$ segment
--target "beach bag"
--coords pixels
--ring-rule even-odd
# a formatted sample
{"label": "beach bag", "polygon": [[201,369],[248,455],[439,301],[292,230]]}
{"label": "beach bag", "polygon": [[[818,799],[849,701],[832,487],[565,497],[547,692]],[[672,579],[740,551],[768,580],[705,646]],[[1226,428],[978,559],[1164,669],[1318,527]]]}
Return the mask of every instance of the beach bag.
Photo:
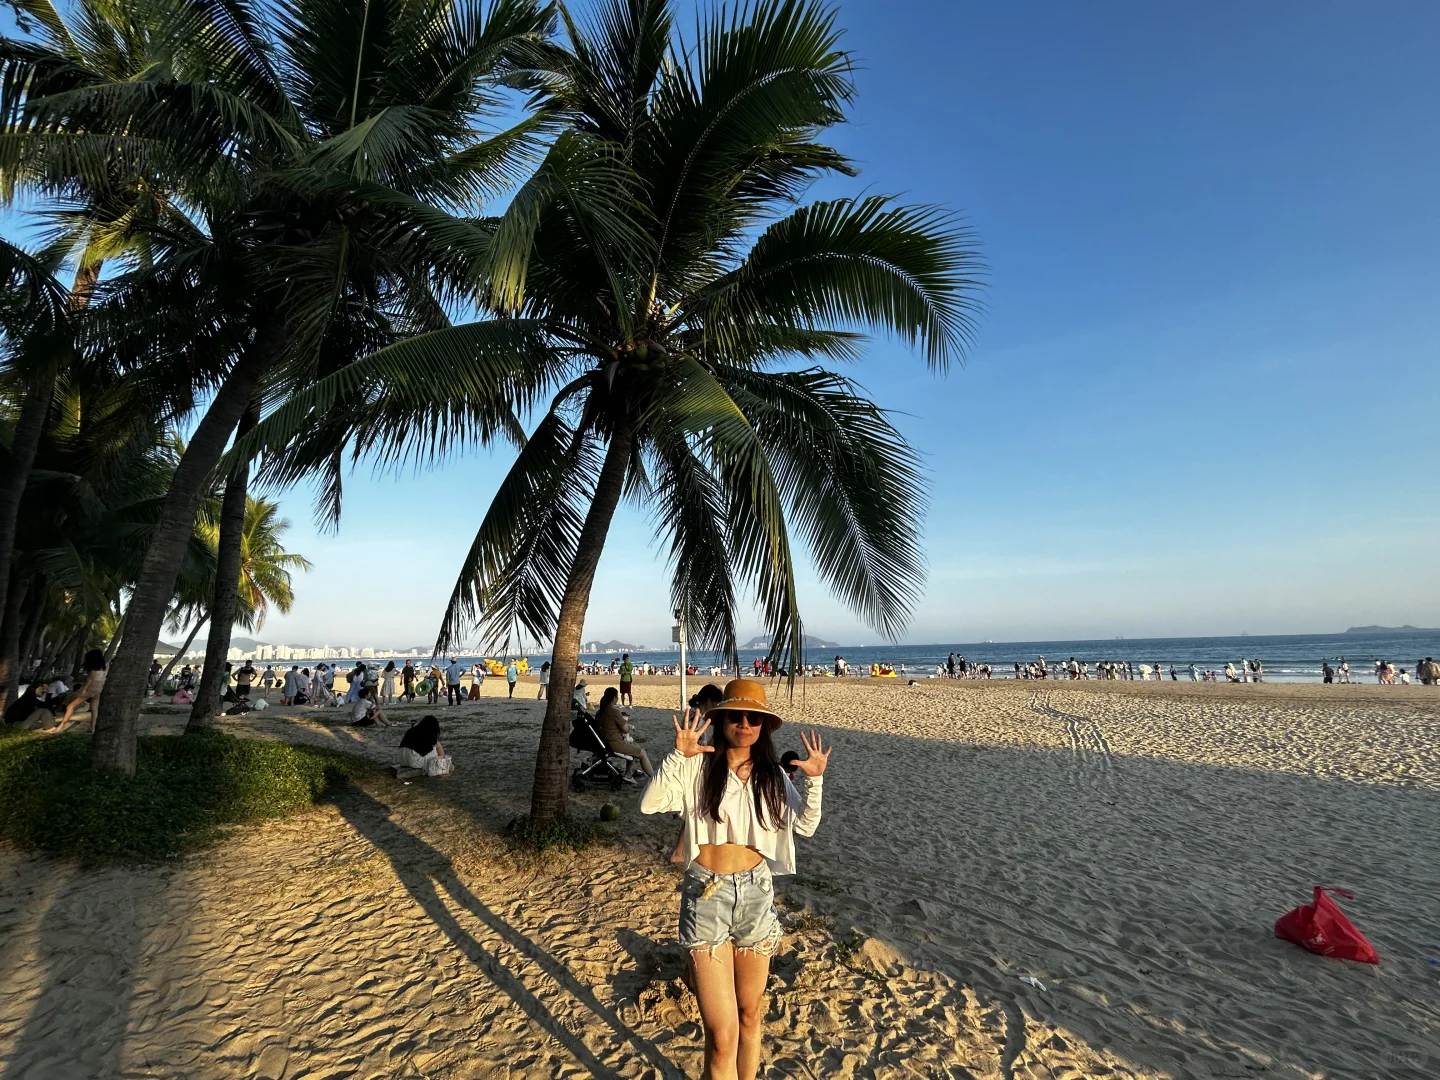
{"label": "beach bag", "polygon": [[428,757],[425,763],[425,774],[430,777],[448,775],[453,772],[453,758],[448,755],[441,756],[437,755],[433,757]]}
{"label": "beach bag", "polygon": [[1374,948],[1327,894],[1331,893],[1352,900],[1355,895],[1347,890],[1322,886],[1314,886],[1314,903],[1296,908],[1276,921],[1274,929],[1277,937],[1290,941],[1320,955],[1366,963],[1379,964],[1379,958]]}

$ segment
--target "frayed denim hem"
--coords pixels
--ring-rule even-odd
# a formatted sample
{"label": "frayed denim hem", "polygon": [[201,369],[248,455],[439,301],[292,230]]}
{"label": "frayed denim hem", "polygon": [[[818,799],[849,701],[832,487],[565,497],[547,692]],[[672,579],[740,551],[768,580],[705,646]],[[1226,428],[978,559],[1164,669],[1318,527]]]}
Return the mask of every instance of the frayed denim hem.
{"label": "frayed denim hem", "polygon": [[743,946],[736,944],[728,938],[718,942],[697,942],[686,947],[693,954],[706,951],[713,958],[716,950],[727,943],[732,944],[736,952],[772,958],[778,951],[783,935],[782,928],[777,921],[770,932],[761,940],[753,944]]}

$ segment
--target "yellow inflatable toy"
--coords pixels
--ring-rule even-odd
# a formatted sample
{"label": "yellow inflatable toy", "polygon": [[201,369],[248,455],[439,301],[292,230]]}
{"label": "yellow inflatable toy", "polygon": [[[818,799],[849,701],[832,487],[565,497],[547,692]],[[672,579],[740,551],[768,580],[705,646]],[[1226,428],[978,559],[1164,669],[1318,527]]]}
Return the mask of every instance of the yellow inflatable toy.
{"label": "yellow inflatable toy", "polygon": [[[488,658],[484,658],[481,662],[492,676],[504,676],[506,672],[506,662]],[[519,674],[524,675],[528,674],[530,670],[528,658],[521,657],[515,661]]]}

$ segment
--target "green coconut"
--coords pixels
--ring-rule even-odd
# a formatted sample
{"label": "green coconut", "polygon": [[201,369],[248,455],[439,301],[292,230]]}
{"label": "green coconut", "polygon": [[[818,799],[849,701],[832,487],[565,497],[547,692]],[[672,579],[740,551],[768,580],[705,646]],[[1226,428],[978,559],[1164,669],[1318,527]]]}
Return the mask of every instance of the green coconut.
{"label": "green coconut", "polygon": [[620,813],[619,807],[614,804],[608,803],[602,805],[599,815],[600,820],[609,822],[618,820]]}

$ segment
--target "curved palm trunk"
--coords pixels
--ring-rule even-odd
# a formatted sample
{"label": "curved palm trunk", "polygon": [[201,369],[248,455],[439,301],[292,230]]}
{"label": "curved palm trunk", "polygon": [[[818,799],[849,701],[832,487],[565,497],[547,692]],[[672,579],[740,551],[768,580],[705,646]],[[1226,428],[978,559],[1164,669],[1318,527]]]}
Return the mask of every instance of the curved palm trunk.
{"label": "curved palm trunk", "polygon": [[107,666],[113,657],[114,653],[120,642],[123,636],[125,628],[126,613],[122,613],[120,618],[117,623],[116,629],[105,650],[104,655]]}
{"label": "curved palm trunk", "polygon": [[20,671],[24,671],[29,665],[31,660],[38,660],[43,641],[42,626],[46,608],[43,577],[37,575],[31,579],[30,592],[33,598],[22,635],[18,658]]}
{"label": "curved palm trunk", "polygon": [[[50,370],[36,375],[29,381],[14,432],[6,467],[0,478],[0,608],[5,607],[14,555],[18,515],[55,391],[56,373]],[[87,305],[98,280],[101,263],[82,266],[77,272],[70,295],[70,309],[76,312]]]}
{"label": "curved palm trunk", "polygon": [[0,608],[4,608],[9,589],[11,568],[13,564],[19,511],[54,395],[56,380],[54,373],[47,373],[30,380],[17,420],[6,468],[0,482]]}
{"label": "curved palm trunk", "polygon": [[551,660],[551,678],[532,791],[531,823],[540,826],[565,813],[568,800],[570,749],[571,705],[586,612],[593,582],[611,522],[621,496],[633,441],[633,429],[624,425],[612,437],[581,532],[560,608]]}
{"label": "curved palm trunk", "polygon": [[21,640],[23,604],[28,592],[30,582],[28,576],[24,580],[10,581],[0,623],[0,680],[4,680],[0,698],[7,707],[18,695],[20,664],[19,656]]}
{"label": "curved palm trunk", "polygon": [[[205,730],[219,709],[224,665],[228,654],[237,612],[249,470],[248,463],[237,466],[228,479],[222,501],[218,534],[215,588],[210,607],[212,619],[201,680],[186,728],[187,734]],[[259,417],[258,402],[253,402],[241,419],[236,434],[241,437],[254,427]]]}
{"label": "curved palm trunk", "polygon": [[280,326],[265,323],[223,383],[190,440],[176,470],[157,525],[136,580],[128,610],[127,633],[108,672],[92,739],[90,761],[92,768],[134,774],[139,716],[155,645],[175,590],[177,576],[209,478],[223,453],[233,430],[252,398],[261,375],[280,342]]}
{"label": "curved palm trunk", "polygon": [[157,690],[163,687],[171,672],[186,653],[201,628],[209,619],[208,613],[200,619],[192,629],[180,648],[162,670],[156,681]]}

